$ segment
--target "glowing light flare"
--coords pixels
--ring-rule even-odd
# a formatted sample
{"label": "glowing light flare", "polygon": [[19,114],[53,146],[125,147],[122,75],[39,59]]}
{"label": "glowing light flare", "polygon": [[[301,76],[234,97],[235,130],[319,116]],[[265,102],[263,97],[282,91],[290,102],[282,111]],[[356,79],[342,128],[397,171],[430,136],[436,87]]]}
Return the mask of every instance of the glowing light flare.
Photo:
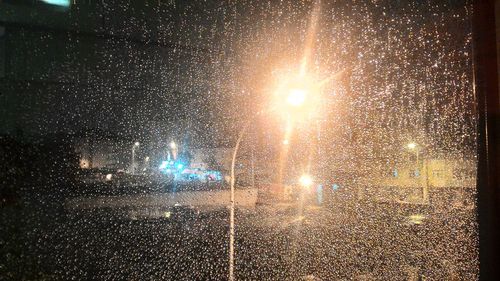
{"label": "glowing light flare", "polygon": [[302,186],[307,188],[311,186],[313,184],[313,180],[311,176],[306,174],[305,174],[300,177],[299,182]]}
{"label": "glowing light flare", "polygon": [[414,150],[417,146],[417,144],[413,142],[412,142],[408,144],[407,143],[407,148],[411,150]]}
{"label": "glowing light flare", "polygon": [[320,103],[321,96],[320,81],[315,79],[312,75],[308,75],[301,77],[296,74],[292,76],[288,73],[282,73],[285,75],[278,77],[274,94],[273,109],[280,115],[286,118],[290,118],[294,119],[293,122],[300,120],[305,120],[313,115],[317,114]]}
{"label": "glowing light flare", "polygon": [[316,36],[319,17],[320,15],[320,0],[316,0],[314,5],[309,22],[308,26],[308,30],[306,36],[306,42],[304,48],[304,53],[302,59],[300,70],[300,76],[305,76],[307,71],[307,64],[311,59],[314,48],[314,44]]}
{"label": "glowing light flare", "polygon": [[298,107],[304,104],[307,95],[307,91],[303,89],[297,89],[293,88],[295,89],[290,89],[289,93],[286,100],[289,104],[295,107]]}
{"label": "glowing light flare", "polygon": [[423,215],[419,214],[413,214],[415,215],[410,215],[408,218],[410,223],[412,224],[419,225],[423,223],[425,218],[427,218]]}

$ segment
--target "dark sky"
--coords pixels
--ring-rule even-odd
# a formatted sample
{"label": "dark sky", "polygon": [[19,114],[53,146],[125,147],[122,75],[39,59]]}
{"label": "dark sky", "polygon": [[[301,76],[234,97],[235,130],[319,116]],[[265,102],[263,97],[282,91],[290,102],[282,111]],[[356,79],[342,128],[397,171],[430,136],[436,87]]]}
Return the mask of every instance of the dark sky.
{"label": "dark sky", "polygon": [[[227,141],[228,136],[234,136],[242,121],[258,108],[264,107],[269,99],[269,87],[281,69],[296,69],[302,55],[312,1],[194,1],[132,2],[128,5],[116,0],[102,2],[79,1],[67,11],[38,5],[0,3],[4,14],[0,20],[7,29],[3,38],[5,46],[5,77],[0,84],[2,122],[0,128],[3,132],[23,131],[34,135],[95,129],[126,135],[161,139],[190,133],[193,140]],[[341,71],[349,73],[348,79],[325,86],[331,120],[328,130],[338,134],[337,125],[358,135],[360,140],[371,146],[374,134],[381,138],[380,143],[395,143],[427,133],[448,145],[448,141],[467,137],[470,126],[470,75],[467,9],[455,1],[362,1],[356,4],[349,1],[323,2],[310,70],[323,79]],[[457,99],[457,93],[465,93]]]}

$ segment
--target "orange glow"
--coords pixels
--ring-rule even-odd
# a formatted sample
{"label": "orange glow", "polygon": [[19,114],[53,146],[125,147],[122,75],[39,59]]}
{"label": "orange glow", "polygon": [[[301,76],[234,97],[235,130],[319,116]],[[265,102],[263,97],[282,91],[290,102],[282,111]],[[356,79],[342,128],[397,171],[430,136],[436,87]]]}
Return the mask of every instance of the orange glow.
{"label": "orange glow", "polygon": [[[320,0],[316,0],[311,13],[302,56],[300,61],[300,65],[286,66],[281,70],[275,70],[272,72],[275,79],[275,86],[270,89],[273,91],[273,110],[283,118],[287,123],[283,144],[281,148],[278,164],[279,170],[277,174],[278,178],[278,184],[282,182],[284,169],[286,169],[290,139],[291,139],[293,128],[297,123],[308,122],[317,115],[321,113],[321,90],[332,78],[320,80],[315,75],[316,71],[312,72],[309,66],[313,59],[315,46],[314,46],[320,14]],[[301,185],[306,188],[312,185],[312,178],[308,176],[303,176],[299,181]]]}

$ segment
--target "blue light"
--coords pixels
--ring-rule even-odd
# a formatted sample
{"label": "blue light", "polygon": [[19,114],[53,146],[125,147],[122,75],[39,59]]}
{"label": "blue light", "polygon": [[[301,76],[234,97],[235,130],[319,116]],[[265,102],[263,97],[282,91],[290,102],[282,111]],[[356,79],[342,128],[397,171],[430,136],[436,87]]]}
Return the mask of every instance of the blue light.
{"label": "blue light", "polygon": [[178,165],[177,163],[177,169],[181,170],[182,168],[183,170],[184,165],[179,163]]}
{"label": "blue light", "polygon": [[339,189],[339,185],[335,183],[332,185],[333,192],[334,191],[335,191]]}
{"label": "blue light", "polygon": [[40,0],[43,2],[52,5],[63,7],[70,7],[71,3],[71,1],[69,0]]}

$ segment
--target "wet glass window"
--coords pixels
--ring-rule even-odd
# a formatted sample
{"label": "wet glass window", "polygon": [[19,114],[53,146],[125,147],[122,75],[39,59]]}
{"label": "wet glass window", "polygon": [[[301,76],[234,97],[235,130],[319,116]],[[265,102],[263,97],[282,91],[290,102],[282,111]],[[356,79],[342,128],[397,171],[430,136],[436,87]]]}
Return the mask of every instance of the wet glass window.
{"label": "wet glass window", "polygon": [[381,0],[343,1],[284,1],[76,0],[0,1],[0,266],[0,279],[13,280],[477,280],[479,272],[476,196],[477,144],[477,106],[474,92],[471,0],[442,1],[403,1]]}

